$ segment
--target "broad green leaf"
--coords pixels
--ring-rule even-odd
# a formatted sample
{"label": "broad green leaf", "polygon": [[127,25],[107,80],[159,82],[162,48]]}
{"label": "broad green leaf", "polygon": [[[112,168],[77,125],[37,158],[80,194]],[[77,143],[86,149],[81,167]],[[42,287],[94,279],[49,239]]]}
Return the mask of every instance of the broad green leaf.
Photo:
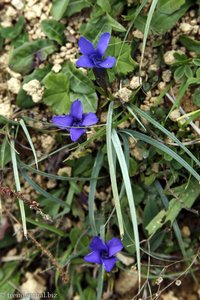
{"label": "broad green leaf", "polygon": [[88,77],[84,75],[82,71],[76,68],[71,62],[68,62],[64,64],[62,70],[63,73],[66,74],[70,81],[70,88],[72,92],[83,94],[89,94],[95,91],[94,86],[92,82]]}
{"label": "broad green leaf", "polygon": [[70,97],[71,101],[75,101],[73,100],[78,99],[82,102],[83,106],[83,109],[85,113],[92,112],[96,112],[97,108],[97,96],[95,91],[94,86],[91,80],[83,74],[83,72],[75,68],[73,64],[70,62],[63,65],[62,72],[69,78],[70,84]]}
{"label": "broad green leaf", "polygon": [[184,76],[185,70],[185,66],[180,66],[175,70],[174,74],[174,78],[177,82],[178,81]]}
{"label": "broad green leaf", "polygon": [[[24,80],[22,84],[26,83],[34,79],[36,79],[40,81],[49,73],[51,69],[51,65],[47,65],[47,66],[41,69],[36,69],[30,74],[24,77]],[[34,106],[36,104],[32,101],[32,97],[30,96],[21,88],[17,96],[16,103],[19,107],[24,108],[29,108]]]}
{"label": "broad green leaf", "polygon": [[25,24],[25,20],[23,16],[20,16],[16,24],[14,25],[16,26],[6,27],[2,27],[0,30],[2,37],[10,39],[15,39],[21,32],[22,31]]}
{"label": "broad green leaf", "polygon": [[71,91],[70,92],[70,98],[73,102],[75,99],[79,99],[82,102],[83,108],[84,113],[92,112],[96,112],[97,108],[97,97],[96,93],[86,94],[75,93]]}
{"label": "broad green leaf", "polygon": [[181,35],[179,39],[181,43],[187,50],[196,52],[199,56],[200,54],[200,41],[194,40],[185,35]]}
{"label": "broad green leaf", "polygon": [[49,73],[49,74],[44,80],[44,84],[46,89],[44,95],[43,101],[46,105],[51,106],[52,110],[57,114],[62,114],[69,113],[69,108],[70,110],[71,103],[69,95],[69,80],[67,76],[63,74],[59,73],[60,74]]}
{"label": "broad green leaf", "polygon": [[[170,14],[164,12],[156,11],[153,16],[150,29],[152,29],[154,32],[163,34],[170,30],[177,22],[186,12],[189,8],[194,3],[193,0],[186,0],[184,4],[177,10],[174,13]],[[139,15],[134,23],[136,27],[137,28],[143,32],[145,27],[146,21],[146,16]]]}
{"label": "broad green leaf", "polygon": [[34,68],[35,63],[34,61],[36,58],[42,61],[46,59],[48,55],[56,51],[56,49],[57,49],[53,41],[48,40],[44,40],[40,39],[42,40],[31,41],[33,42],[27,42],[22,45],[14,50],[10,59],[9,63],[9,67],[16,72],[20,73],[27,74]]}
{"label": "broad green leaf", "polygon": [[65,43],[66,39],[64,34],[65,26],[61,23],[55,20],[49,19],[45,19],[47,20],[43,20],[40,25],[42,30],[45,34],[50,40],[53,40],[57,42],[61,45],[62,45]]}
{"label": "broad green leaf", "polygon": [[99,36],[103,33],[105,32],[109,32],[110,33],[112,28],[106,16],[102,16],[104,17],[93,18],[88,21],[87,24],[83,24],[80,29],[80,33],[91,41],[93,42],[98,41]]}
{"label": "broad green leaf", "polygon": [[184,72],[187,78],[189,78],[193,77],[193,73],[191,67],[188,65],[186,65],[184,69],[185,69]]}
{"label": "broad green leaf", "polygon": [[200,58],[195,58],[191,61],[195,64],[193,65],[200,66]]}
{"label": "broad green leaf", "polygon": [[136,66],[136,62],[132,59],[131,54],[131,46],[127,43],[125,41],[124,45],[120,38],[115,37],[111,37],[110,43],[108,47],[106,52],[106,56],[114,56],[116,59],[116,64],[113,69],[113,70],[117,72],[117,73],[126,74],[132,71],[133,71]]}
{"label": "broad green leaf", "polygon": [[175,0],[177,1],[171,0],[161,0],[157,3],[159,3],[158,10],[162,13],[169,14],[169,15],[173,13],[179,9],[180,9],[180,8],[185,2],[185,0]]}
{"label": "broad green leaf", "polygon": [[126,31],[126,28],[119,23],[119,22],[114,19],[107,13],[108,22],[109,22],[113,30],[113,31],[124,32]]}
{"label": "broad green leaf", "polygon": [[110,2],[109,0],[97,0],[97,4],[101,7],[104,12],[109,13],[111,11],[111,7]]}
{"label": "broad green leaf", "polygon": [[70,0],[67,8],[65,12],[65,16],[70,16],[81,11],[83,9],[87,7],[90,7],[91,5],[91,1],[85,0]]}
{"label": "broad green leaf", "polygon": [[11,45],[15,48],[17,48],[21,46],[25,43],[29,41],[29,37],[28,32],[23,32],[18,36],[13,41],[12,39]]}
{"label": "broad green leaf", "polygon": [[51,13],[52,15],[56,20],[60,20],[63,16],[68,6],[69,2],[69,0],[52,0],[52,6]]}

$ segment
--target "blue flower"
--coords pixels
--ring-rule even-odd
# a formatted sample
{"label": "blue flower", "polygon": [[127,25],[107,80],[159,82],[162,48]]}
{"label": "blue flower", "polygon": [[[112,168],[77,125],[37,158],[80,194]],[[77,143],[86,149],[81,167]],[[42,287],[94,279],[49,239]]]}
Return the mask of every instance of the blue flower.
{"label": "blue flower", "polygon": [[89,40],[84,37],[80,37],[78,44],[81,52],[83,55],[77,60],[76,65],[77,67],[90,68],[111,68],[115,65],[116,61],[116,59],[115,58],[111,56],[104,58],[103,57],[108,46],[110,38],[110,33],[105,32],[100,36],[96,49],[95,49],[93,45]]}
{"label": "blue flower", "polygon": [[117,238],[113,238],[106,243],[104,243],[100,237],[96,236],[95,236],[89,245],[92,252],[85,256],[84,259],[85,261],[98,264],[103,264],[103,266],[107,272],[110,272],[113,268],[115,264],[118,259],[114,256],[123,249],[123,245],[119,239]]}
{"label": "blue flower", "polygon": [[63,129],[69,130],[70,134],[71,140],[75,142],[76,141],[86,132],[86,128],[79,128],[82,127],[93,125],[97,123],[98,122],[98,118],[97,117],[94,113],[90,112],[86,114],[83,113],[82,102],[77,99],[72,103],[69,114],[65,115],[54,116],[52,120],[53,123],[60,128]]}

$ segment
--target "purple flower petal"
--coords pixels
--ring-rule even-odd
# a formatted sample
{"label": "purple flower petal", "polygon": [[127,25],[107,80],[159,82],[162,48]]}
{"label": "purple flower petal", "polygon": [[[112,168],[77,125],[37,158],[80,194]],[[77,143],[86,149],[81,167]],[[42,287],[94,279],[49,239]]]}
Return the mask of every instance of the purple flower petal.
{"label": "purple flower petal", "polygon": [[93,251],[97,251],[101,252],[102,251],[106,251],[107,253],[108,249],[108,248],[104,243],[100,237],[96,236],[95,236],[91,242],[90,245],[90,249]]}
{"label": "purple flower petal", "polygon": [[83,116],[83,110],[81,101],[77,99],[77,100],[74,101],[71,106],[70,111],[70,115],[75,119],[81,121]]}
{"label": "purple flower petal", "polygon": [[99,39],[96,50],[97,50],[100,55],[103,56],[108,46],[110,39],[111,36],[110,33],[106,32],[102,34]]}
{"label": "purple flower petal", "polygon": [[80,136],[84,134],[86,131],[85,129],[81,128],[70,128],[70,134],[71,140],[75,142],[76,141],[80,138]]}
{"label": "purple flower petal", "polygon": [[117,238],[113,238],[107,242],[106,245],[107,245],[109,249],[108,253],[109,251],[109,257],[110,257],[114,255],[123,249],[123,245],[121,241]]}
{"label": "purple flower petal", "polygon": [[84,257],[84,260],[88,262],[100,264],[102,264],[100,253],[101,252],[95,251],[94,251],[90,253]]}
{"label": "purple flower petal", "polygon": [[76,66],[79,67],[88,68],[92,68],[94,67],[94,63],[92,62],[88,56],[83,55],[83,56],[80,57],[76,62]]}
{"label": "purple flower petal", "polygon": [[95,114],[91,112],[87,114],[85,114],[84,113],[83,118],[82,125],[85,126],[89,126],[97,123],[98,122],[98,118],[97,118],[96,114]]}
{"label": "purple flower petal", "polygon": [[55,116],[52,118],[52,122],[57,126],[62,129],[66,129],[67,127],[72,126],[73,122],[73,117],[69,115],[58,115],[60,116]]}
{"label": "purple flower petal", "polygon": [[113,268],[115,264],[118,259],[115,257],[111,257],[113,258],[107,258],[109,259],[103,258],[102,257],[102,262],[104,267],[107,272],[110,272]]}
{"label": "purple flower petal", "polygon": [[80,37],[78,44],[80,49],[81,53],[85,55],[89,55],[93,53],[95,49],[94,48],[93,44],[87,39],[84,37]]}
{"label": "purple flower petal", "polygon": [[105,68],[111,68],[115,65],[116,61],[116,59],[114,57],[110,56],[108,57],[97,65],[100,67]]}

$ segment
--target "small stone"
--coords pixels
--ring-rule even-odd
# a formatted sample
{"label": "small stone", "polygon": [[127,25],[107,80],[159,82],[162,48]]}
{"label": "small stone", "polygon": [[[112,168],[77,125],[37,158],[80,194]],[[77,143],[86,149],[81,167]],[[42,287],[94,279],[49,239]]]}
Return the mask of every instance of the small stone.
{"label": "small stone", "polygon": [[130,88],[134,90],[140,87],[142,83],[142,78],[138,76],[134,76],[134,78],[133,76],[130,82]]}
{"label": "small stone", "polygon": [[166,83],[164,82],[159,82],[158,87],[159,91],[163,91],[165,89],[166,85]]}
{"label": "small stone", "polygon": [[184,237],[190,237],[191,233],[189,227],[187,226],[183,226],[182,230],[181,231]]}
{"label": "small stone", "polygon": [[62,68],[60,64],[56,64],[52,67],[52,71],[55,71],[53,72],[58,73]]}
{"label": "small stone", "polygon": [[136,30],[132,32],[132,34],[135,38],[142,39],[143,39],[143,35],[144,36],[142,32],[138,30]]}
{"label": "small stone", "polygon": [[176,122],[177,120],[181,115],[180,111],[178,110],[180,109],[176,109],[174,110],[169,114],[169,118],[173,121]]}
{"label": "small stone", "polygon": [[24,84],[22,88],[27,92],[27,94],[31,96],[33,101],[33,102],[37,103],[42,99],[44,91],[44,87],[42,87],[39,81],[35,79],[32,80],[28,82],[29,83]]}
{"label": "small stone", "polygon": [[164,62],[168,65],[172,65],[175,61],[174,53],[175,55],[176,51],[174,50],[169,50],[171,51],[167,51],[164,55]]}
{"label": "small stone", "polygon": [[21,87],[21,83],[20,80],[19,80],[16,78],[10,78],[7,82],[8,90],[12,92],[14,94],[18,94],[19,91]]}
{"label": "small stone", "polygon": [[24,5],[23,1],[19,0],[12,0],[11,3],[17,10],[21,10],[24,6]]}
{"label": "small stone", "polygon": [[121,88],[120,87],[119,91],[114,94],[114,96],[117,98],[121,98],[119,99],[125,102],[129,102],[130,95],[132,94],[132,91],[125,87]]}
{"label": "small stone", "polygon": [[179,27],[182,32],[186,34],[190,33],[192,31],[193,27],[191,24],[183,22],[184,23],[181,23]]}
{"label": "small stone", "polygon": [[115,292],[121,295],[122,295],[137,288],[138,279],[138,275],[137,272],[125,271],[127,272],[121,271],[120,272],[119,278],[115,281]]}
{"label": "small stone", "polygon": [[10,102],[2,102],[4,103],[0,103],[0,115],[4,116],[5,117],[10,118],[12,116],[13,110]]}
{"label": "small stone", "polygon": [[172,75],[171,70],[165,70],[164,72],[163,70],[162,76],[162,80],[165,82],[170,82],[171,78]]}
{"label": "small stone", "polygon": [[59,175],[57,176],[62,176],[66,175],[70,177],[72,173],[72,168],[68,166],[65,167],[61,168],[60,168],[57,173]]}

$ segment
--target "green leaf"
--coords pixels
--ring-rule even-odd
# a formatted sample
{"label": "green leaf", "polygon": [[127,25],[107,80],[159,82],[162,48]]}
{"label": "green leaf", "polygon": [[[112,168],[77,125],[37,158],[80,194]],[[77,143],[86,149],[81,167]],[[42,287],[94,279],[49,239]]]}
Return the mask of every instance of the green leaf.
{"label": "green leaf", "polygon": [[12,41],[11,45],[15,48],[17,48],[23,45],[24,43],[29,41],[29,37],[28,32],[23,32],[13,40]]}
{"label": "green leaf", "polygon": [[200,66],[200,58],[194,58],[192,61],[194,65],[199,66]]}
{"label": "green leaf", "polygon": [[193,73],[191,67],[188,65],[186,65],[184,69],[184,72],[187,78],[189,78],[193,77]]}
{"label": "green leaf", "polygon": [[121,32],[125,32],[126,30],[126,28],[119,23],[119,22],[114,19],[107,13],[107,15],[108,21],[114,31]]}
{"label": "green leaf", "polygon": [[193,96],[192,94],[192,99],[195,105],[200,106],[200,87],[197,87],[195,90]]}
{"label": "green leaf", "polygon": [[0,146],[0,164],[1,168],[4,168],[7,163],[11,161],[11,159],[10,146],[6,137],[3,140],[3,141]]}
{"label": "green leaf", "polygon": [[95,91],[94,86],[92,82],[88,77],[84,75],[82,71],[76,68],[73,63],[69,62],[68,62],[63,65],[62,72],[69,78],[70,82],[70,87],[73,92],[83,94],[89,94]]}
{"label": "green leaf", "polygon": [[46,76],[44,80],[44,84],[46,89],[44,95],[43,101],[46,105],[51,106],[52,110],[57,114],[64,114],[69,113],[71,103],[69,95],[69,80],[67,76],[61,73],[57,74],[53,73],[48,73],[50,74]]}
{"label": "green leaf", "polygon": [[23,29],[25,22],[25,20],[23,16],[20,16],[16,24],[14,25],[16,26],[6,27],[2,27],[0,30],[2,37],[6,38],[11,39],[11,40],[16,38],[20,34]]}
{"label": "green leaf", "polygon": [[181,66],[177,68],[174,73],[174,78],[177,82],[178,81],[184,76],[185,72],[185,66]]}
{"label": "green leaf", "polygon": [[69,62],[63,65],[62,72],[69,78],[70,84],[70,97],[72,101],[78,98],[81,101],[83,105],[83,109],[85,113],[92,112],[96,112],[97,108],[97,97],[94,86],[92,82],[89,78],[84,75],[82,71],[77,69],[71,62]]}
{"label": "green leaf", "polygon": [[52,6],[51,13],[52,15],[56,20],[60,20],[63,16],[68,6],[69,2],[69,0],[52,0]]}
{"label": "green leaf", "polygon": [[81,11],[83,9],[87,7],[90,7],[91,5],[91,1],[85,0],[70,0],[67,8],[65,12],[65,16],[70,16]]}
{"label": "green leaf", "polygon": [[[147,226],[146,228],[148,232],[149,235],[153,234],[166,223],[170,220],[171,224],[174,222],[181,210],[181,209],[185,208],[186,209],[190,209],[195,201],[198,197],[200,193],[200,185],[196,182],[192,180],[191,180],[188,186],[187,185],[187,184],[182,185],[173,189],[172,190],[173,196],[174,194],[176,198],[172,199],[169,203],[169,206],[167,211],[162,210],[153,218]],[[180,199],[182,200],[177,200]]]}
{"label": "green leaf", "polygon": [[[16,103],[20,108],[29,108],[35,106],[35,104],[32,100],[32,97],[30,96],[21,88],[17,96]],[[30,74],[24,77],[24,80],[22,84],[26,83],[34,79],[36,79],[39,81],[40,81],[49,73],[51,69],[51,65],[48,65],[43,68],[34,70],[31,74]]]}
{"label": "green leaf", "polygon": [[181,35],[179,39],[181,43],[187,50],[196,52],[199,56],[200,54],[200,41],[194,40],[185,35]]}
{"label": "green leaf", "polygon": [[114,56],[116,59],[116,64],[113,69],[115,71],[118,73],[124,74],[124,75],[128,73],[133,71],[136,66],[136,62],[132,59],[131,54],[131,46],[127,43],[123,43],[120,38],[115,37],[111,37],[110,43],[108,47],[106,52],[106,56]]}
{"label": "green leaf", "polygon": [[109,0],[97,0],[97,4],[101,7],[103,11],[109,13],[111,10],[111,6]]}
{"label": "green leaf", "polygon": [[0,32],[0,52],[3,48],[4,40],[1,34],[1,30]]}
{"label": "green leaf", "polygon": [[42,61],[46,59],[49,54],[53,53],[57,49],[55,45],[52,41],[48,40],[41,40],[43,39],[24,43],[23,45],[15,49],[13,52],[9,62],[9,67],[14,71],[19,73],[28,74],[34,67],[34,61],[37,55],[39,57],[40,61]]}
{"label": "green leaf", "polygon": [[19,285],[20,276],[20,272],[16,270],[19,264],[19,262],[18,261],[14,261],[12,262],[8,262],[1,267],[1,271],[3,275],[1,279],[0,280],[0,292],[1,300],[6,300],[9,298],[8,295],[12,295],[15,291],[15,287]]}
{"label": "green leaf", "polygon": [[64,34],[65,26],[61,23],[55,20],[49,19],[45,19],[47,20],[43,20],[40,25],[42,30],[45,34],[50,40],[53,40],[57,42],[61,45],[63,45],[66,41],[65,35]]}
{"label": "green leaf", "polygon": [[158,10],[162,13],[169,14],[169,15],[175,12],[180,9],[183,4],[185,4],[185,0],[175,0],[177,1],[171,0],[160,0],[159,3]]}
{"label": "green leaf", "polygon": [[[193,5],[193,0],[186,0],[185,3],[186,4],[181,5],[181,7],[173,13],[169,15],[168,12],[161,12],[158,10],[154,15],[151,23],[151,27],[155,32],[163,34],[171,29],[183,15],[184,15],[191,5]],[[172,1],[175,2],[179,2],[177,1]]]}

